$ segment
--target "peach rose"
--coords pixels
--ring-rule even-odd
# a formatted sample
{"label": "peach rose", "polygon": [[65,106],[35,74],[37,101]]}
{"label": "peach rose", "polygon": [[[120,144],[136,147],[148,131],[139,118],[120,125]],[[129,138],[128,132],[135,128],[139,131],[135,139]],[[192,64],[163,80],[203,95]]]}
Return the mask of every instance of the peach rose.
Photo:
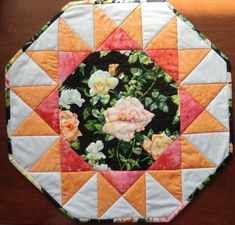
{"label": "peach rose", "polygon": [[160,133],[162,134],[156,134],[152,136],[152,140],[151,140],[148,138],[145,139],[143,143],[143,146],[144,150],[145,150],[152,155],[153,159],[156,160],[168,147],[172,144],[173,140],[164,133]]}
{"label": "peach rose", "polygon": [[103,131],[108,134],[110,134],[121,140],[125,141],[130,142],[133,137],[135,132],[139,132],[144,130],[146,125],[151,122],[151,121],[154,116],[152,113],[145,110],[143,106],[138,99],[129,97],[125,98],[127,99],[122,99],[118,100],[114,107],[110,108],[107,109],[104,113],[105,118],[106,122],[104,126],[103,127]]}
{"label": "peach rose", "polygon": [[61,111],[60,114],[60,121],[61,135],[63,136],[64,140],[68,140],[70,142],[76,140],[77,137],[82,135],[79,129],[78,130],[79,121],[77,118],[77,114],[70,112],[72,111],[67,110],[65,111]]}

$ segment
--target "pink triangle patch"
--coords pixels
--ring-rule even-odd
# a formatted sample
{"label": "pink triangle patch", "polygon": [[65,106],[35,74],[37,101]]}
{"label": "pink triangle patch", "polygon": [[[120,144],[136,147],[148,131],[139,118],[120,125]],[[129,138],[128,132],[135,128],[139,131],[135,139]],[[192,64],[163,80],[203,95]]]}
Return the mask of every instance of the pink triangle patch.
{"label": "pink triangle patch", "polygon": [[178,62],[178,51],[176,50],[145,50],[146,54],[151,58],[158,64],[162,67],[163,71],[164,70],[177,82],[179,81]]}
{"label": "pink triangle patch", "polygon": [[142,48],[125,32],[119,27],[103,42],[103,43],[97,50],[97,51],[110,50],[138,50]]}
{"label": "pink triangle patch", "polygon": [[60,51],[59,54],[59,74],[60,84],[62,84],[66,79],[80,64],[90,53],[89,51],[80,52],[64,52]]}
{"label": "pink triangle patch", "polygon": [[59,95],[58,88],[55,88],[55,90],[38,106],[34,111],[52,128],[59,134],[60,133],[59,116]]}
{"label": "pink triangle patch", "polygon": [[182,134],[186,128],[192,123],[203,110],[202,106],[190,95],[181,87],[179,88],[180,106],[180,128]]}
{"label": "pink triangle patch", "polygon": [[137,180],[144,172],[145,171],[101,171],[100,173],[104,176],[107,181],[121,194],[124,194]]}
{"label": "pink triangle patch", "polygon": [[91,166],[80,156],[75,152],[69,146],[65,141],[61,140],[61,171],[64,172],[68,172],[87,171],[91,171],[93,170]]}
{"label": "pink triangle patch", "polygon": [[180,138],[178,138],[171,144],[167,150],[163,152],[160,156],[148,169],[149,170],[169,170],[180,169],[181,167],[181,147]]}

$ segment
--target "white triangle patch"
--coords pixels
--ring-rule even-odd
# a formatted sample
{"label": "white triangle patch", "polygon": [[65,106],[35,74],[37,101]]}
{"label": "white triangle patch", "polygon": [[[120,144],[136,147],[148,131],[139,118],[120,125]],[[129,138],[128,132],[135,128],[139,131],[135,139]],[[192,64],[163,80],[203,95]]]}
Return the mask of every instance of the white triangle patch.
{"label": "white triangle patch", "polygon": [[197,32],[193,30],[184,22],[179,18],[177,18],[178,34],[178,49],[191,49],[210,48],[210,46],[199,36]]}
{"label": "white triangle patch", "polygon": [[11,117],[8,123],[10,128],[9,132],[10,134],[11,135],[15,130],[24,120],[33,110],[19,97],[12,91],[10,91],[10,109]]}
{"label": "white triangle patch", "polygon": [[80,38],[87,43],[90,47],[94,49],[94,24],[93,19],[94,21],[93,14],[93,5],[78,5],[76,6],[70,7],[69,9],[64,12],[61,16],[65,21]]}
{"label": "white triangle patch", "polygon": [[66,210],[76,217],[79,218],[88,218],[93,219],[97,218],[97,175],[95,174],[91,179],[85,183],[79,191],[74,194],[72,198],[63,206]]}
{"label": "white triangle patch", "polygon": [[134,10],[139,4],[140,3],[125,3],[125,7],[121,4],[114,4],[110,3],[112,4],[100,4],[99,6],[109,18],[118,25],[120,25]]}
{"label": "white triangle patch", "polygon": [[183,135],[184,139],[185,138],[193,145],[205,156],[216,165],[219,166],[229,154],[229,140],[230,136],[229,132],[214,132],[212,133],[195,134]]}
{"label": "white triangle patch", "polygon": [[27,51],[44,50],[48,50],[46,51],[53,50],[58,50],[58,19],[57,19],[40,35],[32,45],[31,44],[27,50]]}
{"label": "white triangle patch", "polygon": [[47,172],[45,173],[30,173],[30,174],[39,184],[43,189],[45,189],[48,194],[50,194],[53,199],[55,199],[61,206],[61,173],[55,172]]}
{"label": "white triangle patch", "polygon": [[228,85],[226,85],[219,93],[210,103],[207,107],[206,110],[212,115],[225,127],[229,130],[229,107],[228,103],[229,99],[229,92],[231,91],[231,87]]}
{"label": "white triangle patch", "polygon": [[215,172],[216,169],[214,168],[202,168],[198,169],[182,169],[182,185],[183,199],[186,200],[187,200],[190,195],[205,181],[205,179]]}
{"label": "white triangle patch", "polygon": [[10,85],[11,87],[16,86],[30,86],[51,85],[56,85],[56,84],[39,66],[25,53],[23,53],[14,63],[8,72],[10,80]]}
{"label": "white triangle patch", "polygon": [[156,217],[160,218],[163,217],[167,217],[173,213],[177,208],[181,206],[182,203],[180,202],[154,179],[150,174],[146,173],[146,216],[149,217]]}
{"label": "white triangle patch", "polygon": [[43,154],[55,141],[59,137],[57,136],[53,136],[47,137],[49,136],[36,136],[38,137],[32,136],[28,137],[28,136],[18,136],[16,137],[11,137],[12,152],[15,159],[18,164],[25,169],[28,170]]}
{"label": "white triangle patch", "polygon": [[123,218],[143,218],[129,203],[128,201],[121,196],[105,213],[101,218],[102,219]]}
{"label": "white triangle patch", "polygon": [[189,75],[182,83],[182,84],[211,83],[224,83],[228,81],[227,68],[226,62],[225,62],[223,58],[218,55],[214,50],[211,50],[207,55],[200,63]]}
{"label": "white triangle patch", "polygon": [[143,3],[141,6],[142,12],[142,20],[143,40],[143,47],[146,47],[156,34],[160,32],[165,26],[175,15],[171,9],[168,6],[166,2],[150,2],[146,4]]}

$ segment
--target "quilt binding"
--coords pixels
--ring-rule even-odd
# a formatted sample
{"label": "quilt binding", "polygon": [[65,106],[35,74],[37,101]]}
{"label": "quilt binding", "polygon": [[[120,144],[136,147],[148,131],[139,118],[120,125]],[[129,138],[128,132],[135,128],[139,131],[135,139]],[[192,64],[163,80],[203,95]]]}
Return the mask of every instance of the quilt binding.
{"label": "quilt binding", "polygon": [[[233,154],[233,127],[232,102],[230,102],[229,109],[229,117],[230,139],[230,149],[229,154],[224,160],[218,167],[215,172],[205,179],[194,191],[183,204],[179,207],[170,215],[166,217],[162,218],[133,218],[126,218],[104,219],[99,219],[77,218],[75,217],[61,206],[60,204],[55,201],[45,189],[41,187],[39,183],[26,171],[17,163],[12,154],[10,139],[11,138],[7,137],[8,141],[8,156],[10,161],[22,175],[26,177],[33,185],[49,199],[50,199],[57,208],[71,219],[78,222],[147,222],[151,223],[160,222],[169,222],[194,199],[195,196],[208,185],[215,176],[219,174],[222,169],[227,165]],[[196,31],[201,38],[206,42],[209,43],[211,48],[219,55],[224,59],[227,65],[227,73],[231,78],[231,64],[229,60],[226,55],[222,52],[201,32],[186,18],[179,12],[170,4],[165,0],[81,0],[77,1],[70,2],[64,6],[61,10],[57,12],[55,16],[44,25],[9,61],[5,68],[6,77],[5,75],[5,95],[6,117],[8,121],[10,112],[9,111],[10,107],[9,94],[9,82],[7,73],[12,65],[28,48],[32,44],[37,40],[44,31],[46,31],[49,26],[68,9],[76,5],[93,4],[108,4],[115,3],[119,4],[132,3],[159,2],[167,2],[168,7],[172,10],[174,14],[189,26],[192,30]],[[128,220],[133,219],[130,221]]]}

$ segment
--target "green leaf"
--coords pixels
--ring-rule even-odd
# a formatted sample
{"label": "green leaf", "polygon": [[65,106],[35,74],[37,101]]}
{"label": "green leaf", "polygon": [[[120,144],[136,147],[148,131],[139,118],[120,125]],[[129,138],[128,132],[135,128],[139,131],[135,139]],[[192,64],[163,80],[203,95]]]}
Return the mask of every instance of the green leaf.
{"label": "green leaf", "polygon": [[111,51],[100,51],[100,58],[101,58],[109,54]]}
{"label": "green leaf", "polygon": [[153,63],[153,62],[149,57],[144,54],[141,54],[139,58],[141,63],[145,65],[148,65]]}
{"label": "green leaf", "polygon": [[138,147],[136,147],[132,149],[132,152],[137,155],[140,155],[142,152],[142,148]]}
{"label": "green leaf", "polygon": [[102,131],[103,125],[101,124],[96,124],[94,125],[95,127],[98,131]]}
{"label": "green leaf", "polygon": [[164,81],[168,83],[170,83],[172,81],[172,77],[167,74],[165,74]]}
{"label": "green leaf", "polygon": [[143,134],[139,133],[135,133],[135,137],[136,141],[141,142],[142,143],[144,139],[144,138]]}
{"label": "green leaf", "polygon": [[163,132],[168,136],[172,135],[170,134],[170,130],[168,128]]}
{"label": "green leaf", "polygon": [[150,128],[147,135],[150,139],[154,133],[155,132],[151,129]]}
{"label": "green leaf", "polygon": [[137,81],[136,80],[132,80],[128,83],[132,85],[137,83]]}
{"label": "green leaf", "polygon": [[97,69],[94,65],[91,72],[91,74],[92,74],[96,72],[97,70]]}
{"label": "green leaf", "polygon": [[108,94],[103,95],[101,97],[101,101],[104,105],[108,103],[110,100],[110,95]]}
{"label": "green leaf", "polygon": [[120,149],[124,149],[128,151],[131,149],[131,144],[128,142],[120,141]]}
{"label": "green leaf", "polygon": [[116,99],[111,99],[110,104],[111,107],[115,105],[117,101]]}
{"label": "green leaf", "polygon": [[131,168],[131,166],[127,161],[126,166],[126,170],[130,170]]}
{"label": "green leaf", "polygon": [[172,125],[175,125],[179,123],[180,122],[180,118],[177,114],[173,119],[172,121]]}
{"label": "green leaf", "polygon": [[92,115],[97,118],[98,117],[100,113],[98,109],[92,109]]}
{"label": "green leaf", "polygon": [[138,68],[134,68],[136,67],[130,69],[131,73],[135,76],[140,76],[142,73],[143,72],[142,69]]}
{"label": "green leaf", "polygon": [[145,106],[148,107],[153,101],[151,98],[147,97],[145,99]]}
{"label": "green leaf", "polygon": [[85,120],[89,117],[90,113],[90,108],[85,108],[83,112],[83,119]]}
{"label": "green leaf", "polygon": [[153,80],[155,77],[156,76],[155,73],[151,72],[146,72],[144,75],[144,77],[148,80]]}
{"label": "green leaf", "polygon": [[163,95],[159,95],[158,98],[159,101],[163,102],[167,101],[168,98],[167,97]]}
{"label": "green leaf", "polygon": [[97,96],[93,96],[90,100],[90,102],[92,105],[96,105],[97,101],[98,103],[99,97]]}
{"label": "green leaf", "polygon": [[169,111],[169,108],[167,104],[164,102],[160,102],[159,105],[159,109],[166,113],[170,112]]}
{"label": "green leaf", "polygon": [[122,162],[126,162],[126,161],[125,157],[121,154],[119,154],[119,157]]}
{"label": "green leaf", "polygon": [[116,149],[112,148],[108,150],[109,158],[114,158],[115,154],[115,150]]}
{"label": "green leaf", "polygon": [[152,111],[157,109],[158,107],[158,106],[156,103],[152,103],[150,107],[151,112]]}
{"label": "green leaf", "polygon": [[78,150],[80,147],[80,142],[76,140],[77,141],[72,141],[74,142],[70,143],[70,145],[73,149]]}
{"label": "green leaf", "polygon": [[173,95],[172,97],[171,95],[171,99],[174,104],[179,105],[179,96],[177,95]]}
{"label": "green leaf", "polygon": [[152,97],[157,98],[159,95],[159,91],[157,90],[153,90],[152,94],[151,92]]}
{"label": "green leaf", "polygon": [[95,125],[96,124],[99,122],[96,120],[89,120],[85,123],[84,127],[85,125],[85,128],[91,131],[94,131],[98,129],[96,128]]}
{"label": "green leaf", "polygon": [[85,71],[84,73],[84,69],[86,66],[86,64],[82,63],[79,65],[79,70],[84,76]]}
{"label": "green leaf", "polygon": [[140,55],[135,52],[133,52],[129,57],[128,61],[130,64],[134,63],[138,60],[139,56]]}
{"label": "green leaf", "polygon": [[108,141],[106,142],[113,140],[115,137],[111,135],[106,135],[105,137],[105,141]]}
{"label": "green leaf", "polygon": [[175,89],[179,88],[178,87],[178,84],[176,83],[171,83],[170,86]]}
{"label": "green leaf", "polygon": [[105,118],[103,114],[101,113],[100,113],[97,118],[98,118],[99,122],[103,124],[105,123]]}

